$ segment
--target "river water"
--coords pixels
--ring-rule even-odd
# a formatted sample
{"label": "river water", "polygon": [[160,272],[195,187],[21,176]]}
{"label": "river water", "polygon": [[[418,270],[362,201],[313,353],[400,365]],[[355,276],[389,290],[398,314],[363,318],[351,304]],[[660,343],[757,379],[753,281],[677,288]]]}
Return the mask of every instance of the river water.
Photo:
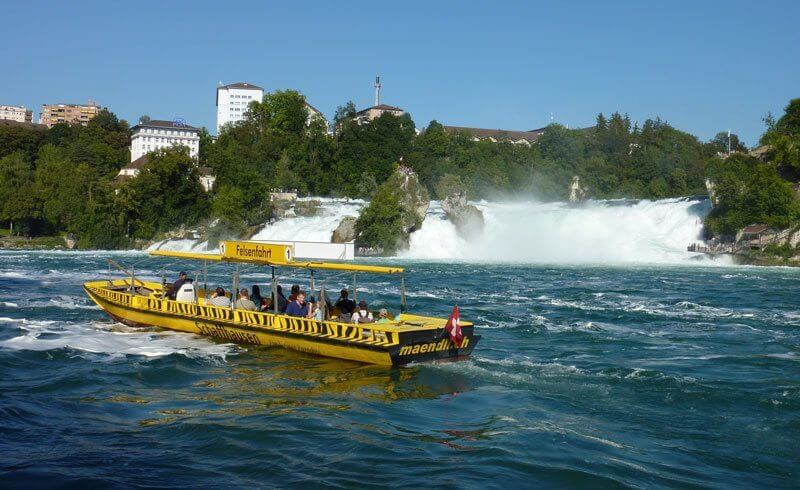
{"label": "river water", "polygon": [[[537,486],[632,487],[798,487],[800,448],[800,269],[730,267],[689,262],[669,265],[484,264],[391,259],[407,267],[411,310],[447,316],[455,302],[483,337],[470,361],[391,369],[311,356],[275,348],[236,346],[186,334],[128,328],[110,321],[82,295],[81,282],[108,275],[107,257],[132,265],[143,275],[155,278],[186,265],[137,253],[48,252],[0,251],[0,485],[203,486],[241,485],[359,487],[363,486],[508,488]],[[398,285],[382,276],[359,281],[371,305],[396,308]],[[212,284],[225,286],[231,281],[222,268],[211,271]],[[266,275],[256,270],[247,272],[245,282],[266,282]],[[328,289],[342,287],[341,278],[327,278]],[[302,276],[286,276],[283,284],[306,281]]]}

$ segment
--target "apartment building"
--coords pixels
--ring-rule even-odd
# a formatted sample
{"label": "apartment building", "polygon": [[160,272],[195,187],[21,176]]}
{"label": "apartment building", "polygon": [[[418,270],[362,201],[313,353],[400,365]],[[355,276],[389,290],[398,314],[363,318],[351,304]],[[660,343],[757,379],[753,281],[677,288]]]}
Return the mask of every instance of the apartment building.
{"label": "apartment building", "polygon": [[23,106],[0,105],[0,120],[9,120],[19,122],[25,122],[32,123],[32,111],[27,109]]}
{"label": "apartment building", "polygon": [[43,104],[41,110],[39,122],[49,127],[59,123],[78,123],[85,126],[93,118],[98,115],[101,109],[95,102],[90,102],[86,105],[74,104]]}

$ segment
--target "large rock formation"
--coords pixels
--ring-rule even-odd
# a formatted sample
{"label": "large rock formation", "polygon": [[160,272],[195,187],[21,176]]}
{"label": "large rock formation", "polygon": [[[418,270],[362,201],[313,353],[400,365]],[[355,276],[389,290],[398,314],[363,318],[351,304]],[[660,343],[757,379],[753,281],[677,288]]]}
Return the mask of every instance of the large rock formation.
{"label": "large rock formation", "polygon": [[356,235],[355,226],[358,218],[354,216],[345,216],[333,232],[331,238],[331,243],[345,243],[353,241]]}
{"label": "large rock formation", "polygon": [[430,203],[428,192],[419,182],[417,176],[410,168],[400,165],[396,171],[383,183],[377,188],[368,206],[363,209],[356,224],[356,239],[358,247],[367,250],[378,250],[382,253],[389,254],[408,247],[409,234],[421,228]]}
{"label": "large rock formation", "polygon": [[569,187],[569,201],[573,203],[579,202],[584,200],[587,194],[588,188],[582,186],[580,182],[580,177],[576,175],[573,178]]}
{"label": "large rock formation", "polygon": [[483,213],[475,206],[467,203],[465,192],[459,192],[446,198],[442,203],[442,207],[449,220],[454,224],[459,234],[465,238],[471,238],[481,234],[485,223]]}
{"label": "large rock formation", "polygon": [[398,204],[402,212],[402,220],[404,233],[408,234],[420,228],[425,218],[430,202],[429,195],[425,187],[420,184],[417,175],[411,168],[401,165],[396,171],[387,181],[384,185],[398,185],[401,192]]}

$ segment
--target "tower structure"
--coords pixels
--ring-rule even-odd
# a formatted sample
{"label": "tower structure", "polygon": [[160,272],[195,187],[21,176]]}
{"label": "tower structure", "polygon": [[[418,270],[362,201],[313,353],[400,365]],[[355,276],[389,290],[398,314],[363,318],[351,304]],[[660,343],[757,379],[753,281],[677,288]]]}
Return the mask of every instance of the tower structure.
{"label": "tower structure", "polygon": [[374,83],[375,91],[375,106],[381,105],[380,104],[380,95],[381,85],[380,76],[376,74],[375,85]]}

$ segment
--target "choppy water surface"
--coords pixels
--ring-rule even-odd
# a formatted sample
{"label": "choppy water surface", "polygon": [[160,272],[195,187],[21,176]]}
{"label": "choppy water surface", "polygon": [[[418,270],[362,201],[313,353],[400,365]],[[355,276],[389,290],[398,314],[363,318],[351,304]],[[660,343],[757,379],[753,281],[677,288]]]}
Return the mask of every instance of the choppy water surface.
{"label": "choppy water surface", "polygon": [[[80,284],[107,273],[106,257],[137,264],[137,270],[152,277],[181,265],[136,254],[0,252],[0,482],[11,483],[208,486],[229,484],[350,487],[395,485],[404,487],[442,485],[474,487],[531,486],[629,486],[796,487],[800,481],[800,271],[780,268],[523,266],[407,262],[412,309],[446,316],[455,302],[480,328],[483,338],[472,361],[391,369],[315,357],[274,348],[240,347],[189,335],[156,330],[140,331],[112,323],[83,296]],[[361,279],[372,306],[393,301],[398,285],[382,277]],[[231,282],[221,271],[213,273],[213,285]],[[284,277],[286,285],[301,277]]]}

